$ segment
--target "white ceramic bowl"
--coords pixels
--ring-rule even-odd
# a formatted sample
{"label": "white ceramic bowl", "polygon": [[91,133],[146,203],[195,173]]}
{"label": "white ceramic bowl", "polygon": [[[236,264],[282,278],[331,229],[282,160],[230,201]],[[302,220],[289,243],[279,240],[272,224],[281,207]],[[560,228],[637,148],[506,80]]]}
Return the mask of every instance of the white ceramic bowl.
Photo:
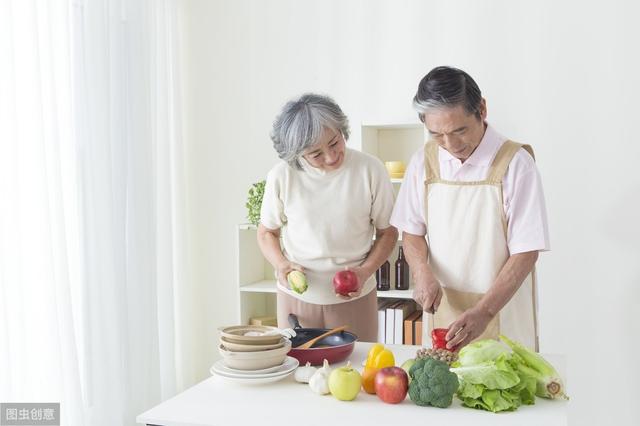
{"label": "white ceramic bowl", "polygon": [[220,343],[226,350],[234,352],[253,352],[270,350],[279,348],[284,346],[287,339],[281,337],[279,342],[275,344],[262,345],[250,344],[245,344],[237,343],[230,341],[223,337],[220,337]]}
{"label": "white ceramic bowl", "polygon": [[266,333],[279,331],[276,327],[251,325],[244,325],[242,326],[233,326],[220,328],[220,334],[227,342],[249,345],[271,345],[279,343],[282,336],[279,332],[271,335],[245,335],[248,333]]}
{"label": "white ceramic bowl", "polygon": [[223,358],[224,364],[229,368],[240,370],[258,370],[267,368],[282,364],[291,348],[291,342],[286,340],[285,345],[279,348],[264,351],[244,352],[237,352],[228,350],[222,345],[219,346],[219,351]]}

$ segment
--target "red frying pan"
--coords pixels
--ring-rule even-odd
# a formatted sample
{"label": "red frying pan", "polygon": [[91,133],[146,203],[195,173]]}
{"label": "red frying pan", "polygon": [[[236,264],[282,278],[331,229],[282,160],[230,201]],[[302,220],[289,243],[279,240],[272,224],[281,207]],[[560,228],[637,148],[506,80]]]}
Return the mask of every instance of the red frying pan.
{"label": "red frying pan", "polygon": [[331,364],[343,361],[353,352],[355,342],[358,338],[355,334],[345,331],[327,336],[316,342],[312,348],[306,349],[295,348],[312,339],[330,330],[319,328],[302,328],[296,315],[290,313],[288,319],[290,324],[296,332],[296,336],[291,339],[292,347],[288,355],[298,359],[301,365],[305,365],[308,361],[313,365],[322,365],[325,358]]}

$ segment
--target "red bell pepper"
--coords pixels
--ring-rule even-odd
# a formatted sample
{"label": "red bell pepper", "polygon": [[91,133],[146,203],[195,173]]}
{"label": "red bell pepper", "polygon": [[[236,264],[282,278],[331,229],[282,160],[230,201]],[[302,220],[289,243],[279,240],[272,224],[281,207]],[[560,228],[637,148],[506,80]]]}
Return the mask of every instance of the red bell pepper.
{"label": "red bell pepper", "polygon": [[447,332],[448,334],[448,329],[442,328],[434,328],[431,333],[432,341],[432,347],[435,349],[447,349],[446,346],[447,342],[446,337]]}

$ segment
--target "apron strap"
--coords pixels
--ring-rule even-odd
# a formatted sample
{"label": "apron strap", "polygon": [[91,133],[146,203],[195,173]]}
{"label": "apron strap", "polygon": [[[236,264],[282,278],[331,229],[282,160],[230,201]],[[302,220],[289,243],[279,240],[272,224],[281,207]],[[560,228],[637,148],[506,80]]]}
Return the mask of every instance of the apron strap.
{"label": "apron strap", "polygon": [[[439,155],[437,142],[429,141],[425,144],[424,153],[425,157],[424,162],[425,170],[424,193],[425,193],[424,202],[425,223],[428,227],[428,193],[429,195],[428,186],[429,184],[439,180],[440,178]],[[426,236],[427,240],[427,245],[429,245],[428,238],[429,233],[427,232]]]}
{"label": "apron strap", "polygon": [[426,184],[440,179],[440,172],[438,154],[438,147],[437,143],[433,141],[430,141],[426,143],[424,150],[425,156],[425,170]]}
{"label": "apron strap", "polygon": [[508,168],[511,161],[520,148],[523,148],[535,159],[534,153],[531,147],[532,146],[520,144],[509,140],[507,140],[499,149],[492,163],[486,180],[491,183],[500,183]]}

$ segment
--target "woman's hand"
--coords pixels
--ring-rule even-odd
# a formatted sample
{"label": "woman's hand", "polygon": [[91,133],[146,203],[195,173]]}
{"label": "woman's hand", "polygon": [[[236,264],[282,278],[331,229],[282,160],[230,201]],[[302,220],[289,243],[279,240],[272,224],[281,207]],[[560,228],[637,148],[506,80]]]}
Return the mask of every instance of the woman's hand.
{"label": "woman's hand", "polygon": [[304,273],[304,269],[299,265],[289,261],[282,252],[280,241],[280,229],[270,229],[259,223],[257,233],[257,240],[261,251],[264,256],[274,268],[278,282],[286,288],[290,288],[288,281],[287,276],[291,271],[296,270]]}
{"label": "woman's hand", "polygon": [[449,330],[446,336],[447,343],[446,347],[450,350],[458,350],[463,347],[482,334],[493,317],[489,312],[477,306],[467,310],[455,321],[449,325]]}
{"label": "woman's hand", "polygon": [[289,283],[287,277],[290,272],[296,270],[304,273],[304,268],[298,264],[289,261],[289,260],[285,259],[285,260],[276,265],[276,273],[279,283],[289,289],[290,289]]}
{"label": "woman's hand", "polygon": [[336,292],[336,296],[344,300],[351,300],[352,298],[356,298],[360,296],[363,287],[366,282],[372,274],[372,273],[367,270],[361,266],[355,266],[351,267],[345,268],[345,270],[349,270],[355,273],[357,277],[358,283],[358,287],[357,291],[348,293],[348,295],[341,295]]}

